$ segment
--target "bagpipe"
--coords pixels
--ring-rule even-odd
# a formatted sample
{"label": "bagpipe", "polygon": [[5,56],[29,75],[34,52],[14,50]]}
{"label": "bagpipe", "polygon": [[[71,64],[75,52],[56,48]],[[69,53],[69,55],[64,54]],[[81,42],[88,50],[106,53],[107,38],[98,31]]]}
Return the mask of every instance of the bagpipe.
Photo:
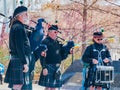
{"label": "bagpipe", "polygon": [[38,19],[38,23],[36,23],[36,27],[35,28],[31,34],[30,36],[29,34],[29,39],[32,53],[34,50],[35,52],[35,50],[40,44],[41,43],[44,36],[44,31],[42,26],[42,22],[46,21],[45,20],[41,18],[42,19]]}
{"label": "bagpipe", "polygon": [[[51,25],[43,19],[42,18],[37,20],[39,21],[37,22],[36,22],[32,20],[30,20],[36,24],[36,27],[35,28],[37,29],[33,30],[32,28],[32,32],[33,31],[29,37],[31,48],[31,49],[35,56],[36,60],[40,57],[40,53],[43,51],[46,51],[47,50],[47,46],[46,45],[42,45],[41,43],[44,36],[44,31],[42,26],[42,22],[46,23],[48,26],[53,26]],[[64,55],[62,52],[62,59],[67,59],[65,58],[69,55],[67,54],[70,54],[70,50],[73,46],[74,48],[74,42],[70,40],[69,42],[68,40],[66,45],[63,45],[62,50],[64,53]],[[57,38],[64,40],[64,39],[59,37],[58,35]]]}
{"label": "bagpipe", "polygon": [[[32,27],[28,25],[24,24],[25,28],[27,31],[27,32],[31,33],[28,35],[30,41],[31,49],[31,51],[34,51],[37,46],[39,46],[39,45],[41,42],[43,38],[44,34],[43,27],[42,26],[42,22],[48,23],[42,18],[41,18],[36,21],[38,22],[31,20],[29,20],[35,23],[36,24],[35,28]],[[12,21],[12,16],[8,17],[5,15],[1,13],[0,14],[1,16],[6,18],[10,20],[6,22],[0,22],[3,23],[9,23],[10,21],[11,19]]]}
{"label": "bagpipe", "polygon": [[[44,28],[42,26],[42,22],[47,23],[43,18],[41,18],[36,21],[38,22],[31,20],[29,20],[35,23],[36,24],[35,28],[32,27],[28,25],[24,24],[25,28],[26,31],[30,42],[31,52],[33,53],[37,48],[37,47],[41,46],[41,43],[44,36],[44,29],[43,31]],[[5,18],[10,20],[6,22],[3,21],[3,22],[0,23],[8,23],[13,19],[12,16],[8,17],[5,15],[1,13],[0,12],[0,16],[1,16]],[[42,49],[44,49],[43,46],[45,45],[42,45]]]}
{"label": "bagpipe", "polygon": [[[36,61],[39,57],[38,56],[38,53],[39,55],[42,50],[43,52],[43,49],[46,49],[46,46],[41,44],[42,41],[44,36],[44,29],[42,25],[42,22],[46,23],[48,26],[52,26],[47,22],[44,20],[46,19],[41,18],[37,20],[37,22],[33,20],[29,20],[36,24],[35,28],[31,27],[32,26],[26,25],[24,23],[25,28],[27,32],[27,33],[30,43],[31,50],[34,55],[35,53],[36,59]],[[74,42],[72,41],[67,41],[67,44],[63,46],[63,49],[66,54],[63,55],[63,59],[65,59],[70,52],[69,53],[71,47],[72,48],[74,46]],[[5,16],[4,14],[0,14],[2,16],[11,20],[12,19],[11,15],[10,17]],[[60,38],[59,36],[58,38]]]}
{"label": "bagpipe", "polygon": [[[62,59],[66,59],[69,53],[70,54],[70,50],[72,48],[75,46],[73,41],[68,41],[66,45],[63,45],[62,49],[65,52],[62,54]],[[73,55],[73,53],[72,54]],[[72,60],[72,61],[74,61]],[[73,62],[72,63],[73,63]]]}
{"label": "bagpipe", "polygon": [[[57,35],[57,40],[60,42],[66,42],[66,44],[63,44],[62,47],[62,53],[61,54],[62,60],[66,59],[70,53],[70,50],[73,49],[74,49],[75,44],[73,40],[69,40],[67,41],[64,39],[58,36]],[[73,52],[72,54],[72,64],[73,62]]]}

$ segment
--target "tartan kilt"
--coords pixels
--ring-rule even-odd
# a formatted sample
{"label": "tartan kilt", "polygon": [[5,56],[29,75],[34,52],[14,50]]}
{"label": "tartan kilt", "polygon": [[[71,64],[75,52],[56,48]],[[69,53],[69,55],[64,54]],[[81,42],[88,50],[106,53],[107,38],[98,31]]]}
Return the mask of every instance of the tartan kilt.
{"label": "tartan kilt", "polygon": [[11,59],[8,66],[5,77],[4,81],[5,83],[9,83],[10,87],[11,88],[13,84],[24,84],[24,78],[23,67],[24,69],[23,65],[19,59],[20,58],[11,58]]}
{"label": "tartan kilt", "polygon": [[38,84],[45,87],[56,88],[58,88],[62,86],[61,74],[60,73],[60,78],[58,79],[55,78],[55,74],[59,67],[60,66],[56,66],[56,64],[50,64],[46,65],[46,67],[48,71],[48,75],[46,76],[43,75],[43,68],[40,76],[39,83]]}

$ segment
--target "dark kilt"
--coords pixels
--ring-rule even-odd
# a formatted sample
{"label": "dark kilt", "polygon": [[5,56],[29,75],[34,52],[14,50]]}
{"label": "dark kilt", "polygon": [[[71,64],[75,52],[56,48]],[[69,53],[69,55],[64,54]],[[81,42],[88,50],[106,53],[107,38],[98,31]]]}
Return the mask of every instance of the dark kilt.
{"label": "dark kilt", "polygon": [[45,87],[56,88],[58,88],[62,86],[61,75],[61,73],[59,79],[55,79],[55,74],[59,67],[59,66],[54,65],[56,64],[52,65],[54,64],[48,64],[50,65],[46,65],[46,67],[48,70],[48,75],[46,76],[43,75],[43,72],[41,72],[40,79],[39,78],[39,83],[38,84]]}
{"label": "dark kilt", "polygon": [[12,85],[15,84],[24,84],[24,78],[23,69],[23,65],[19,59],[17,58],[11,58],[11,59],[8,66],[6,73],[4,82],[9,83],[10,87],[11,89],[12,87]]}

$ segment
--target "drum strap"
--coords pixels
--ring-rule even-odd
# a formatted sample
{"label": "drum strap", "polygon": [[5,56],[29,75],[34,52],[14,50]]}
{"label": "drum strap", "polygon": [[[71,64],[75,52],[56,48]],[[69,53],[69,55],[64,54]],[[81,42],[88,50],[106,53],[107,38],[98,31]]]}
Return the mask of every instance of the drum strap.
{"label": "drum strap", "polygon": [[102,60],[101,52],[104,51],[106,51],[106,46],[104,44],[103,47],[100,51],[96,49],[94,44],[92,45],[93,47],[93,51],[97,51],[98,53],[98,58],[99,64],[105,65],[104,64]]}

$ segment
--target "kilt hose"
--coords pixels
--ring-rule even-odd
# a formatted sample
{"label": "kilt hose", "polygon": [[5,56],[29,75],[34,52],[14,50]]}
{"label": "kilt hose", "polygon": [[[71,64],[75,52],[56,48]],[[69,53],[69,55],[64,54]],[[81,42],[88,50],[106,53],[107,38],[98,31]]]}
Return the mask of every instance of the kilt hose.
{"label": "kilt hose", "polygon": [[24,84],[24,77],[23,70],[23,66],[20,60],[17,59],[19,58],[11,58],[11,59],[8,66],[6,73],[4,82],[7,83],[9,83],[9,87],[12,88],[13,84]]}
{"label": "kilt hose", "polygon": [[58,70],[60,66],[57,66],[57,64],[49,64],[47,65],[46,66],[46,67],[48,71],[48,75],[44,76],[43,73],[43,69],[40,76],[39,83],[38,84],[45,87],[56,88],[60,88],[62,86],[61,75],[61,73],[59,79],[56,79],[55,76],[56,71]]}

